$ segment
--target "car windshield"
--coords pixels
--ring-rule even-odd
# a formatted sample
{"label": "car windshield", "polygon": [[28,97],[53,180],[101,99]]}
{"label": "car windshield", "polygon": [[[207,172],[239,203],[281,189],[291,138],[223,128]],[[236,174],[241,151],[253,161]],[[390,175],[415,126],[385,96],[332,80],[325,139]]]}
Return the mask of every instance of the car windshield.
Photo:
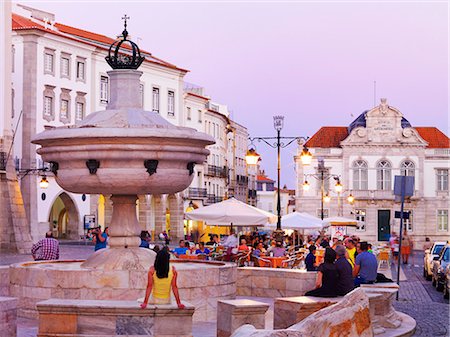
{"label": "car windshield", "polygon": [[433,250],[432,254],[435,255],[439,255],[441,251],[444,246],[445,245],[435,245],[433,249]]}
{"label": "car windshield", "polygon": [[443,258],[442,256],[443,261],[448,262],[450,261],[450,248],[446,248],[446,249],[443,254]]}

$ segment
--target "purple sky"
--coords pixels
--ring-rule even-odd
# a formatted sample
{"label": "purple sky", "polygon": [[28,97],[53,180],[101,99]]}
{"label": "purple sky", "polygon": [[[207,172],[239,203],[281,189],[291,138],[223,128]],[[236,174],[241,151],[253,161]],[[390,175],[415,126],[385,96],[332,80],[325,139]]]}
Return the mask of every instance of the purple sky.
{"label": "purple sky", "polygon": [[[377,82],[377,98],[386,97],[389,104],[399,109],[413,126],[436,126],[448,135],[449,125],[448,83],[449,11],[447,1],[399,2],[337,2],[296,2],[220,1],[198,2],[180,1],[140,2],[124,1],[112,3],[87,1],[26,1],[21,3],[55,13],[58,22],[111,36],[119,35],[123,27],[120,18],[126,13],[131,17],[128,28],[135,41],[139,37],[140,46],[158,57],[190,70],[185,80],[205,87],[214,100],[228,105],[233,112],[233,119],[248,127],[251,136],[274,136],[272,115],[285,115],[285,126],[281,134],[287,136],[311,136],[322,126],[346,126],[363,111],[373,107],[374,98],[373,81]],[[282,151],[282,183],[295,188],[293,157],[296,150],[294,145]],[[261,143],[256,148],[263,157],[262,166],[272,178],[276,179],[276,151]]]}

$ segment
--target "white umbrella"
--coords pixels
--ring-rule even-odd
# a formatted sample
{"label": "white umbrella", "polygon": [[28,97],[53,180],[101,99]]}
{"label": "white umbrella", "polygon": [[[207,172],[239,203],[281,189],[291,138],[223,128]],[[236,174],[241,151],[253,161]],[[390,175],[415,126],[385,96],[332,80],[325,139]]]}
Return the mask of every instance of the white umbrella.
{"label": "white umbrella", "polygon": [[205,221],[210,224],[217,225],[249,225],[247,226],[256,225],[263,225],[267,223],[273,223],[277,221],[277,216],[273,214],[249,205],[234,198],[231,198],[220,202],[185,213],[185,217],[190,220]]}
{"label": "white umbrella", "polygon": [[[323,227],[322,220],[307,213],[303,212],[293,212],[283,216],[281,220],[281,225],[282,229],[303,230],[321,230]],[[268,225],[264,227],[271,228],[271,229],[275,227],[274,225]]]}
{"label": "white umbrella", "polygon": [[358,221],[354,219],[342,217],[330,217],[324,219],[323,222],[324,225],[335,226],[356,226],[358,223]]}

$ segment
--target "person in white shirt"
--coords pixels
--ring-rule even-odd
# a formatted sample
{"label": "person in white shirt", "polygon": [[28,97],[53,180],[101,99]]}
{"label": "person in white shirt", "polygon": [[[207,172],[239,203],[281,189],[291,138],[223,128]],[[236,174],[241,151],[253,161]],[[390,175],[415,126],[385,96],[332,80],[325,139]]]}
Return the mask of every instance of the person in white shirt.
{"label": "person in white shirt", "polygon": [[223,243],[224,246],[230,248],[228,247],[234,248],[238,246],[238,239],[235,233],[235,230],[231,230],[230,234]]}

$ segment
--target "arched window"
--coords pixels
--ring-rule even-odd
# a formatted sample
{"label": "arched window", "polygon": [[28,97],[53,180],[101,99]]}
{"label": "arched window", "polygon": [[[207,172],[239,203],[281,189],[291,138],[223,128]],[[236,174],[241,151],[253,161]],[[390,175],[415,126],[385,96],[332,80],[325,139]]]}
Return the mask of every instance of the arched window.
{"label": "arched window", "polygon": [[415,165],[412,161],[408,160],[406,160],[401,163],[400,170],[401,175],[411,176],[414,177],[415,175]]}
{"label": "arched window", "polygon": [[368,188],[368,166],[366,162],[362,160],[358,160],[354,162],[353,163],[352,167],[353,171],[353,189],[356,190],[367,190]]}
{"label": "arched window", "polygon": [[391,163],[386,160],[382,160],[377,163],[377,189],[380,190],[390,190],[392,189],[391,182]]}

